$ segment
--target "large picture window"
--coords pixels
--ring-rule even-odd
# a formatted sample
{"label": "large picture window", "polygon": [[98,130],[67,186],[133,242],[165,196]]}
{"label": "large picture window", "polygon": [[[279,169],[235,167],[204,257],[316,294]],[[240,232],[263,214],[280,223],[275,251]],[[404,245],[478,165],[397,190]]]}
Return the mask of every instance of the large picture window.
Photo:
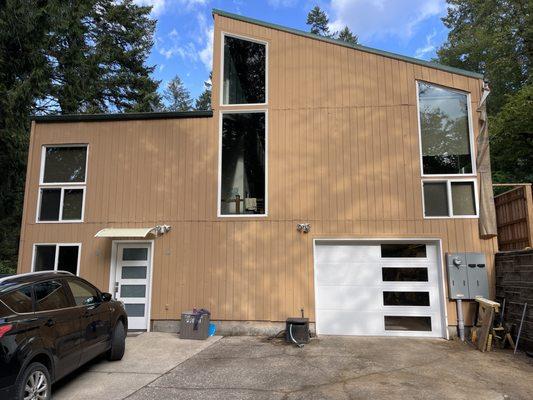
{"label": "large picture window", "polygon": [[70,272],[75,275],[78,274],[80,248],[80,244],[36,244],[34,247],[34,251],[32,271],[34,272],[41,271],[55,271],[60,270]]}
{"label": "large picture window", "polygon": [[226,35],[223,35],[223,74],[222,97],[222,104],[226,105],[243,104],[261,104],[266,103],[266,44]]}
{"label": "large picture window", "polygon": [[238,113],[222,113],[221,152],[220,191],[220,215],[266,215],[266,203],[265,199],[266,185],[266,112],[240,112]]}
{"label": "large picture window", "polygon": [[466,93],[441,87],[424,82],[418,82],[419,117],[420,125],[423,175],[430,175],[474,174],[472,158],[469,119],[468,97]]}
{"label": "large picture window", "polygon": [[42,161],[37,222],[79,222],[83,220],[84,199],[86,179],[87,157],[87,145],[70,145],[66,146],[43,146]]}

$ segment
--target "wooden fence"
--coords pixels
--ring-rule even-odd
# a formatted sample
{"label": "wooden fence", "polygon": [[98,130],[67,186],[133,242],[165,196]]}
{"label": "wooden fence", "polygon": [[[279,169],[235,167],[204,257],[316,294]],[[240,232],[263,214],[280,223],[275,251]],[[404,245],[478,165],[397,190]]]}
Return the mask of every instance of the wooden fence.
{"label": "wooden fence", "polygon": [[522,184],[495,197],[499,251],[521,250],[527,247],[533,247],[533,207],[532,184]]}

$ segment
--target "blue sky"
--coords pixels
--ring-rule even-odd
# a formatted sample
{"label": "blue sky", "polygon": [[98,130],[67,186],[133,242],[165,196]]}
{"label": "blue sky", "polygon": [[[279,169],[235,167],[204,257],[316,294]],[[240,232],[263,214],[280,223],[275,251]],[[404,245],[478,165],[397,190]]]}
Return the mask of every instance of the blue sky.
{"label": "blue sky", "polygon": [[162,87],[177,74],[181,77],[193,97],[197,97],[203,90],[203,82],[207,79],[211,69],[213,20],[211,10],[216,8],[245,16],[304,30],[310,30],[305,23],[308,11],[316,4],[328,13],[332,30],[338,30],[347,24],[359,37],[359,42],[364,45],[401,54],[428,60],[435,56],[435,50],[446,40],[447,32],[440,18],[446,14],[446,0],[253,0],[135,0],[138,4],[153,5],[152,16],[158,20],[154,47],[148,61],[150,65],[156,65],[155,78],[162,81]]}

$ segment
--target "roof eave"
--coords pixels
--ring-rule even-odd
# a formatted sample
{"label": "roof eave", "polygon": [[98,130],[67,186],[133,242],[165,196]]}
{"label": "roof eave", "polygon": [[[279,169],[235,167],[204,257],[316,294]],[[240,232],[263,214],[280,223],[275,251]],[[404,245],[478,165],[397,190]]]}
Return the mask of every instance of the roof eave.
{"label": "roof eave", "polygon": [[131,113],[113,113],[91,114],[75,114],[53,115],[32,115],[31,120],[42,123],[61,122],[84,122],[107,121],[140,120],[171,119],[198,118],[209,118],[213,116],[213,110],[209,110],[207,111],[168,112],[153,112]]}

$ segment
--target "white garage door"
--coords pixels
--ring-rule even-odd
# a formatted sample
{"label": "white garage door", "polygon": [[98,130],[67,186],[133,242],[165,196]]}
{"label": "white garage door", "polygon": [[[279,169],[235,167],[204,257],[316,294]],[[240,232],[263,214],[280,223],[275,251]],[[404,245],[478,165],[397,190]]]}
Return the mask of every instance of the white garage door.
{"label": "white garage door", "polygon": [[318,334],[331,335],[378,335],[443,337],[439,265],[437,245],[417,242],[376,243],[345,241],[317,241],[315,249],[315,272],[316,328]]}

